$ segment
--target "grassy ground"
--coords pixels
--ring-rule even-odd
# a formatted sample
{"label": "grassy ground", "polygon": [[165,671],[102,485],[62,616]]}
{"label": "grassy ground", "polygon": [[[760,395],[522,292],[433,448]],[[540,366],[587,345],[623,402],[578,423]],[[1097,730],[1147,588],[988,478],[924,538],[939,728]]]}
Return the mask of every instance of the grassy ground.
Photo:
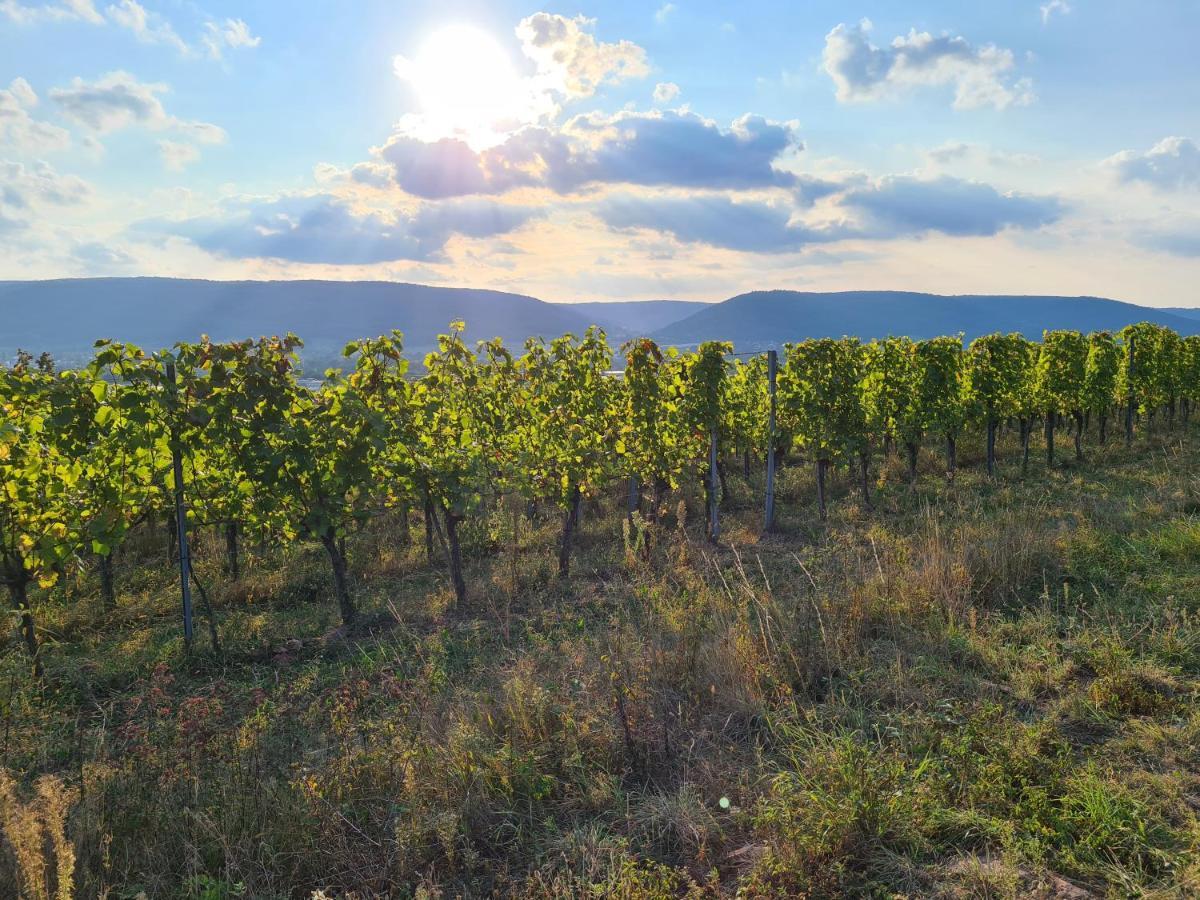
{"label": "grassy ground", "polygon": [[883,465],[873,509],[864,508],[846,475],[835,476],[829,523],[816,522],[810,466],[782,470],[779,533],[760,537],[761,481],[731,477],[722,547],[703,542],[698,499],[674,497],[664,523],[645,534],[621,528],[620,497],[587,506],[573,578],[552,578],[557,517],[529,520],[503,505],[469,529],[471,604],[455,609],[444,572],[425,564],[418,523],[379,522],[349,542],[356,592],[371,627],[341,634],[319,546],[253,555],[239,583],[222,577],[216,536],[200,539],[197,566],[217,605],[226,652],[182,658],[175,581],[156,537],[141,536],[119,565],[120,609],[105,614],[87,577],[42,600],[38,615],[51,638],[46,686],[31,685],[15,639],[2,647],[4,849],[0,853],[0,895],[13,896],[20,857],[28,892],[41,868],[71,870],[79,897],[489,896],[1002,897],[1200,897],[1200,432],[1140,436],[1137,448],[1090,448],[1088,462],[1048,468],[1036,454],[1023,480],[1010,443],[1001,443],[1002,475],[989,483],[969,445],[952,484],[928,452],[915,490],[896,459]]}

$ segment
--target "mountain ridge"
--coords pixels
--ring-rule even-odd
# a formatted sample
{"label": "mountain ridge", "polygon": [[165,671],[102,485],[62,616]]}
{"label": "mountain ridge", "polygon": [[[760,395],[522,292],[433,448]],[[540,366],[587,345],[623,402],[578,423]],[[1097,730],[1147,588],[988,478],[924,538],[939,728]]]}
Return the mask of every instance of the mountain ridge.
{"label": "mountain ridge", "polygon": [[853,336],[866,340],[900,333],[917,339],[961,332],[966,339],[993,332],[1020,332],[1033,339],[1040,338],[1043,329],[1115,330],[1138,321],[1151,321],[1171,327],[1183,334],[1200,333],[1200,311],[1195,319],[1112,299],[1087,296],[972,294],[943,295],[903,291],[802,292],[781,290],[747,292],[712,305],[653,333],[659,342],[691,345],[707,340],[729,340],[743,350],[764,349],[807,338]]}
{"label": "mountain ridge", "polygon": [[399,329],[405,333],[406,345],[414,353],[436,347],[436,338],[454,319],[466,320],[468,340],[498,337],[517,344],[530,334],[583,330],[588,322],[566,308],[526,295],[471,288],[445,288],[400,282],[299,280],[225,281],[146,276],[134,278],[73,279],[0,283],[0,314],[6,326],[0,333],[0,354],[11,354],[16,347],[59,354],[84,352],[96,338],[110,337],[155,349],[207,333],[217,341],[293,332],[304,338],[308,355],[335,354],[346,341]]}
{"label": "mountain ridge", "polygon": [[264,280],[229,281],[143,276],[0,282],[0,358],[9,358],[19,347],[35,352],[47,351],[69,363],[88,356],[95,339],[109,337],[155,349],[208,334],[219,341],[292,331],[306,340],[305,360],[335,360],[346,341],[395,329],[404,331],[406,348],[415,359],[433,347],[452,319],[466,320],[468,341],[497,337],[516,347],[532,334],[553,337],[594,323],[605,327],[614,346],[631,337],[645,334],[662,342],[688,345],[711,339],[731,340],[742,350],[760,349],[810,337],[852,335],[865,339],[903,333],[916,338],[963,332],[967,338],[993,331],[1018,331],[1037,338],[1044,328],[1116,329],[1137,321],[1155,321],[1185,333],[1200,333],[1200,314],[1146,307],[1105,298],[1028,295],[941,295],[904,291],[799,292],[784,289],[743,293],[719,302],[665,300],[548,302],[529,295],[475,288],[454,288],[386,281]]}

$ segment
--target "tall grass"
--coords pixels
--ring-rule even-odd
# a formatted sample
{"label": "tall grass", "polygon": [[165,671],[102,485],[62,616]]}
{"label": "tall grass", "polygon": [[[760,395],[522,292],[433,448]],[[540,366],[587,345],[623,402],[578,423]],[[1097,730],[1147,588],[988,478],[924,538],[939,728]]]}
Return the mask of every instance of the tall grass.
{"label": "tall grass", "polygon": [[348,543],[364,627],[338,629],[319,548],[254,547],[241,580],[223,578],[219,535],[197,535],[197,570],[211,587],[226,638],[224,655],[182,657],[170,574],[157,532],[139,535],[121,561],[121,607],[107,614],[86,571],[40,602],[48,636],[48,687],[28,683],[13,652],[0,660],[4,716],[0,896],[106,897],[513,896],[529,897],[824,896],[1188,896],[1200,892],[1200,712],[1200,493],[1191,434],[1129,452],[1118,446],[1021,480],[1009,445],[1001,445],[1002,479],[988,483],[967,447],[956,480],[947,483],[931,456],[913,488],[898,461],[881,467],[873,511],[860,506],[850,474],[831,478],[829,523],[816,523],[808,467],[785,467],[780,477],[780,532],[761,536],[756,483],[731,478],[722,547],[703,540],[700,495],[685,489],[654,523],[624,516],[624,492],[587,507],[572,580],[553,577],[557,518],[501,503],[466,530],[473,602],[456,608],[442,566],[426,564],[417,517],[380,520]]}

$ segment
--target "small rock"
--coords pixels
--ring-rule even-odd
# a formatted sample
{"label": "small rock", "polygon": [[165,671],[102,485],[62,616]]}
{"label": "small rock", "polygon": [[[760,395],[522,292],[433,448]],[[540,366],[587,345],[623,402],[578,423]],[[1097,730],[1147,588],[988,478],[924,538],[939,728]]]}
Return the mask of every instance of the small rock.
{"label": "small rock", "polygon": [[1056,900],[1092,900],[1095,895],[1091,892],[1059,876],[1051,876],[1052,897]]}

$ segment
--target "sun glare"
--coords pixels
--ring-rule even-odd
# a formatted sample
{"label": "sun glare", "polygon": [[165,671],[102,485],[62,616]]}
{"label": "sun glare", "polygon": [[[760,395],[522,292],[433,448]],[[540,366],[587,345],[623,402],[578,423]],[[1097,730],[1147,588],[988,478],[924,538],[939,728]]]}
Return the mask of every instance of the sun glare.
{"label": "sun glare", "polygon": [[423,130],[436,137],[458,136],[478,150],[498,142],[524,117],[529,95],[509,57],[497,41],[484,31],[469,25],[451,25],[427,36],[414,58],[398,56],[395,61],[396,73],[412,86],[419,104]]}

